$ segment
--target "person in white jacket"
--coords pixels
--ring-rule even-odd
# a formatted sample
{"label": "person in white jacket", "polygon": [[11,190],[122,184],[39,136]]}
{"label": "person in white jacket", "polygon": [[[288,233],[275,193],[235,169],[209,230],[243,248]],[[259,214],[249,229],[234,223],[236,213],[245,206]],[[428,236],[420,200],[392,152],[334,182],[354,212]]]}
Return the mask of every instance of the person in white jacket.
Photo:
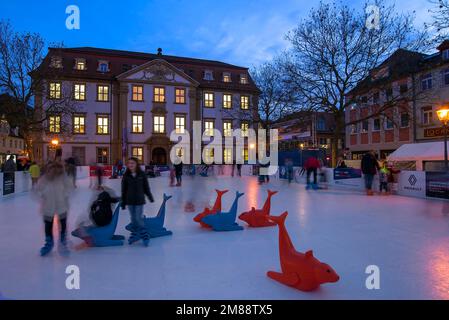
{"label": "person in white jacket", "polygon": [[60,242],[59,249],[62,254],[68,253],[66,237],[66,229],[67,213],[69,209],[69,196],[73,189],[73,183],[66,174],[63,166],[60,162],[56,162],[49,163],[46,169],[45,175],[40,178],[37,187],[37,193],[41,200],[41,213],[42,213],[45,226],[45,243],[40,252],[42,257],[47,254],[52,250],[54,244],[52,231],[53,227],[54,216],[57,215],[60,222]]}

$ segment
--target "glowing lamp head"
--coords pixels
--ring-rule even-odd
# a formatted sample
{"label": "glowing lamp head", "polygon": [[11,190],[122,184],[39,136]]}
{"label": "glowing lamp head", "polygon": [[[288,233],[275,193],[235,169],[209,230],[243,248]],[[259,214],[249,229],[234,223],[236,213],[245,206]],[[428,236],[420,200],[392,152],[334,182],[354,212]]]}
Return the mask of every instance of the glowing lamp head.
{"label": "glowing lamp head", "polygon": [[449,107],[445,107],[447,106],[440,108],[437,112],[438,119],[445,125],[447,125],[449,122]]}
{"label": "glowing lamp head", "polygon": [[52,138],[51,143],[53,146],[58,146],[59,144],[59,140],[57,139],[53,139]]}
{"label": "glowing lamp head", "polygon": [[249,146],[250,149],[254,149],[255,148],[255,144],[253,143],[252,142]]}

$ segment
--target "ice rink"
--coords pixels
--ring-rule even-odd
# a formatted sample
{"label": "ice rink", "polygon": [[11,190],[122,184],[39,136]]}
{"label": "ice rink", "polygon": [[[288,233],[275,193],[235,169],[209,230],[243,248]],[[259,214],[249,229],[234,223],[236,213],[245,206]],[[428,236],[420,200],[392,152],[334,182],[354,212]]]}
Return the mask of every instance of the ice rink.
{"label": "ice rink", "polygon": [[[82,241],[70,236],[71,254],[67,257],[60,256],[56,249],[46,257],[39,257],[39,250],[43,243],[43,224],[38,210],[39,205],[30,193],[16,196],[0,202],[0,296],[9,299],[299,299],[449,299],[449,215],[446,202],[395,196],[367,196],[353,191],[333,190],[306,191],[302,185],[276,180],[269,185],[259,186],[255,177],[232,178],[228,177],[185,177],[183,188],[169,188],[167,178],[149,179],[156,202],[145,206],[145,213],[151,216],[157,214],[164,192],[174,196],[167,204],[166,228],[173,231],[173,236],[152,239],[147,249],[140,242],[131,246],[100,248],[81,248]],[[196,214],[216,198],[214,188],[231,190],[223,197],[223,210],[228,211],[236,190],[246,193],[239,201],[238,213],[249,210],[251,206],[260,208],[265,200],[267,187],[280,192],[272,198],[272,214],[277,215],[287,210],[289,214],[286,224],[297,250],[303,252],[312,248],[316,257],[332,266],[340,276],[340,282],[325,285],[315,292],[305,293],[282,285],[268,278],[265,273],[270,270],[280,270],[278,252],[278,227],[251,229],[245,227],[244,231],[218,232],[203,229],[192,220],[194,213],[184,213],[184,203],[191,198],[195,199]],[[69,216],[69,231],[73,230],[78,215],[85,215],[90,197],[89,183],[87,179],[78,182],[79,186],[73,194]],[[380,290],[368,290],[364,284],[368,275],[364,271],[370,264],[380,267]],[[80,290],[68,290],[65,285],[67,275],[65,271],[70,264],[80,268]],[[124,228],[130,219],[126,210],[121,213],[116,234],[130,235]],[[121,180],[106,180],[107,184],[119,191]]]}

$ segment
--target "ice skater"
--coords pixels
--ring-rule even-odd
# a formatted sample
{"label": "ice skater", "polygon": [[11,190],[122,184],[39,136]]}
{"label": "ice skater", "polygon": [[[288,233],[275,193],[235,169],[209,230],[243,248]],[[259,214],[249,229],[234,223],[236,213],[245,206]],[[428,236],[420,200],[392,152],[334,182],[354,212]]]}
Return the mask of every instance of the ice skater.
{"label": "ice skater", "polygon": [[45,243],[40,252],[41,256],[47,255],[52,249],[54,245],[53,235],[52,231],[53,227],[54,216],[57,215],[60,223],[60,241],[58,249],[62,255],[68,254],[66,234],[66,229],[67,213],[69,209],[69,196],[73,189],[73,183],[65,174],[63,165],[58,162],[53,162],[47,166],[46,173],[39,180],[37,186],[37,193],[41,200],[41,207],[45,228]]}
{"label": "ice skater", "polygon": [[382,196],[383,192],[384,191],[385,191],[385,195],[389,195],[390,193],[388,182],[388,178],[390,174],[390,172],[387,166],[385,161],[382,165],[382,166],[379,171],[379,191]]}
{"label": "ice skater", "polygon": [[176,186],[178,187],[182,186],[182,180],[183,168],[183,164],[181,160],[179,163],[174,165],[175,174],[176,180]]}
{"label": "ice skater", "polygon": [[380,168],[376,158],[374,150],[371,150],[363,156],[361,163],[361,169],[364,176],[365,185],[366,193],[369,197],[370,196],[374,195],[372,188],[374,177],[377,173],[377,172]]}
{"label": "ice skater", "polygon": [[145,202],[145,195],[152,204],[154,199],[149,186],[148,179],[144,172],[141,169],[137,158],[131,157],[127,163],[127,168],[123,177],[121,189],[122,195],[121,207],[124,211],[127,205],[131,218],[131,229],[132,227],[131,235],[128,241],[131,244],[140,240],[142,240],[144,245],[148,246],[150,238],[144,224],[143,209]]}
{"label": "ice skater", "polygon": [[[316,157],[312,156],[308,158],[304,164],[304,167],[306,171],[307,176],[307,182],[306,189],[310,189],[312,186],[313,190],[318,188],[317,179],[318,169],[320,169],[321,165],[319,161]],[[313,173],[313,184],[311,184],[310,179],[310,177]]]}

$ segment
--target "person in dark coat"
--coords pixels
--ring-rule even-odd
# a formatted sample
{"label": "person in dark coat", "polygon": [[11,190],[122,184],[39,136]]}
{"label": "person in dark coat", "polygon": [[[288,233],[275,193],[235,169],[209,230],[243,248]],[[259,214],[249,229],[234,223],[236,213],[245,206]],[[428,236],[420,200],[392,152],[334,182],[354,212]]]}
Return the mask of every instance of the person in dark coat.
{"label": "person in dark coat", "polygon": [[176,186],[181,186],[182,184],[182,177],[183,165],[182,161],[177,164],[174,164],[175,172],[176,182],[177,182]]}
{"label": "person in dark coat", "polygon": [[374,150],[371,150],[363,156],[361,163],[361,169],[364,176],[365,186],[366,191],[367,195],[373,195],[372,186],[374,178],[374,177],[378,171],[379,171],[380,167],[377,161]]}
{"label": "person in dark coat", "polygon": [[122,209],[128,208],[131,218],[132,231],[129,240],[130,245],[131,244],[141,239],[146,247],[149,242],[149,235],[144,225],[143,212],[143,207],[145,203],[145,195],[150,202],[155,202],[149,186],[148,179],[144,172],[141,170],[138,159],[133,157],[128,160],[127,164],[127,168],[122,180],[121,193],[122,191],[121,204]]}
{"label": "person in dark coat", "polygon": [[14,156],[12,155],[10,156],[9,156],[8,160],[4,163],[3,170],[6,173],[11,173],[17,171],[17,167],[15,162],[14,160]]}

